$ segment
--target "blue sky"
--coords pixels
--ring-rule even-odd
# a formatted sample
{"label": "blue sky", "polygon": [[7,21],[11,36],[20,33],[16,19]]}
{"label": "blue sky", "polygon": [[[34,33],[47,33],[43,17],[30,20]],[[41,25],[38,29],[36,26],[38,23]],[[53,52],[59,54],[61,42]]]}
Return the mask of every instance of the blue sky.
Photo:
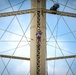
{"label": "blue sky", "polygon": [[[47,57],[63,56],[63,53],[65,56],[70,55],[75,55],[76,53],[76,18],[62,16],[50,14],[46,14],[46,30],[47,40],[46,44],[47,50]],[[26,30],[28,25],[29,25],[30,21],[30,14],[26,14],[22,15],[17,15],[17,18],[13,16],[3,17],[0,18],[0,54],[8,55],[12,55],[12,54],[17,46],[22,36],[24,31]],[[51,60],[53,61],[47,61],[47,67],[48,75],[66,75],[67,72],[67,75],[73,75],[74,72],[74,75],[76,74],[76,64],[75,66],[76,60],[73,58],[70,59],[69,60],[68,58],[66,63],[65,59],[61,60],[55,60],[57,61]],[[25,61],[21,60],[11,59],[10,63],[8,65],[6,70],[4,71],[2,75],[9,75],[7,71],[8,68],[10,75],[27,75],[27,74],[30,70],[30,61]],[[69,0],[67,4],[67,8],[66,6],[65,9],[64,8],[65,3],[66,5],[67,0],[63,1],[65,0],[47,0],[46,3],[46,9],[50,9],[51,6],[55,3],[59,2],[60,6],[59,11],[63,11],[63,9],[64,9],[65,12],[76,13],[76,0]],[[16,51],[14,55],[16,56],[29,57],[30,57],[30,47],[27,41],[26,38],[23,38]],[[21,7],[20,10],[30,9],[31,8],[30,3],[31,3],[30,0],[25,0],[25,1],[22,6],[20,2],[24,1],[22,0],[10,0],[11,4],[13,7],[14,11],[16,11],[18,10],[21,5]],[[0,13],[8,12],[13,11],[9,4],[8,0],[0,0]],[[6,65],[9,60],[10,59],[4,58],[0,58],[0,75],[5,67],[2,61],[3,60],[5,64]],[[29,27],[26,33],[26,36],[29,42],[33,38],[30,38],[30,27]],[[51,35],[50,29],[53,31],[53,30],[56,25],[56,27],[54,31],[54,37],[52,36]],[[72,68],[71,66],[72,71],[70,69],[68,72],[69,67],[72,64]],[[55,40],[56,39],[58,43],[58,45],[57,45]],[[51,39],[49,41],[49,37],[51,36]],[[6,28],[8,30],[5,33]],[[48,26],[50,26],[50,28],[49,30]],[[67,63],[67,61],[69,65],[68,67]],[[22,27],[22,29],[21,29],[20,24]],[[8,26],[9,24],[10,24],[9,28]],[[12,18],[13,20],[11,23]],[[60,46],[61,50],[59,49]],[[58,21],[59,18],[59,23]],[[19,22],[17,21],[19,20]],[[66,24],[67,22],[67,26]],[[69,29],[68,27],[69,25]],[[4,36],[3,34],[4,32]],[[57,46],[59,45],[59,47]],[[74,60],[74,62],[72,61]],[[73,64],[71,63],[73,62]],[[71,72],[73,71],[73,73]],[[16,5],[17,4],[19,5]],[[17,19],[18,17],[18,20]],[[23,29],[23,32],[22,30]],[[8,27],[8,29],[7,28]],[[54,38],[55,37],[55,39]]]}

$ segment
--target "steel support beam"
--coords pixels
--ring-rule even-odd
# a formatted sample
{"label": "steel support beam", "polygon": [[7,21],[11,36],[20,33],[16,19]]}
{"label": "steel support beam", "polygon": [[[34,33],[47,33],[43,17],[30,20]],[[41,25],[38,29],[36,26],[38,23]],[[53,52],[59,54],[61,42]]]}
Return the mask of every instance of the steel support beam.
{"label": "steel support beam", "polygon": [[[72,55],[70,56],[66,56],[54,57],[45,59],[48,61],[51,60],[57,60],[60,59],[58,60],[63,59],[67,59],[72,58],[76,58],[76,55]],[[5,58],[17,59],[24,60],[30,60],[30,58],[21,57],[15,56],[4,55],[0,55],[0,57]]]}
{"label": "steel support beam", "polygon": [[76,14],[75,13],[71,13],[67,12],[56,11],[45,9],[43,9],[44,14],[45,13],[54,14],[55,12],[55,15],[58,15],[71,17],[76,17]]}
{"label": "steel support beam", "polygon": [[[36,8],[32,9],[24,10],[18,11],[8,12],[4,13],[0,13],[0,17],[4,17],[17,15],[25,14],[30,13],[34,13],[36,10]],[[57,15],[65,16],[72,17],[76,17],[76,14],[74,13],[65,12],[57,11],[50,10],[46,9],[38,8],[40,10],[44,13],[46,13]],[[54,13],[55,13],[56,14],[54,14]]]}
{"label": "steel support beam", "polygon": [[29,9],[27,10],[15,11],[12,12],[0,13],[0,17],[3,17],[12,16],[24,14],[30,13],[34,13],[34,9]]}
{"label": "steel support beam", "polygon": [[47,58],[47,60],[53,60],[64,59],[72,58],[76,58],[76,55],[73,55],[69,56],[63,56],[57,57]]}
{"label": "steel support beam", "polygon": [[15,59],[26,60],[30,60],[30,58],[21,57],[15,56],[4,55],[0,55],[0,57],[5,58]]}

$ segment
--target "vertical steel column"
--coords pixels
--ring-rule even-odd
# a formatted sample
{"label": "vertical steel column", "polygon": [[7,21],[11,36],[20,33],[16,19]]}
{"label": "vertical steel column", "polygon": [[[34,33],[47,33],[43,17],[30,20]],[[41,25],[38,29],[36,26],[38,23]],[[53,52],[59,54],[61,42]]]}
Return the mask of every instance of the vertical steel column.
{"label": "vertical steel column", "polygon": [[[46,1],[44,0],[31,0],[31,8],[36,8],[36,12],[35,10],[36,15],[31,24],[31,28],[30,26],[31,31],[30,34],[31,32],[31,37],[33,40],[31,42],[31,47],[30,50],[31,48],[30,59],[30,75],[46,75],[46,25],[44,20],[43,17],[43,15],[45,19],[45,15],[41,10],[41,8],[46,8]],[[37,37],[37,32],[40,33],[41,37],[39,40]],[[34,14],[31,14],[31,18],[32,18]]]}

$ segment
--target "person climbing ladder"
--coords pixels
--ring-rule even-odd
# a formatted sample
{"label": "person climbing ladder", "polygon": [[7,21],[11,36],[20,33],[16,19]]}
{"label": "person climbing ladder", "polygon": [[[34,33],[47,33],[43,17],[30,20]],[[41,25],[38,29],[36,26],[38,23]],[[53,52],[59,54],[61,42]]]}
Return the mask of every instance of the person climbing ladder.
{"label": "person climbing ladder", "polygon": [[36,36],[37,40],[37,44],[40,44],[41,40],[41,37],[42,33],[40,29],[38,31],[37,29]]}

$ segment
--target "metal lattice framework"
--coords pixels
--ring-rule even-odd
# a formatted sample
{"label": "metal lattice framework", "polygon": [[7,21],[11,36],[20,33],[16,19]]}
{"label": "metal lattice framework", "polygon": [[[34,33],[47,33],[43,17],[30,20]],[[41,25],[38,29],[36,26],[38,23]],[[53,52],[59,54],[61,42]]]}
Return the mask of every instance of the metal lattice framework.
{"label": "metal lattice framework", "polygon": [[[35,13],[33,12],[37,9],[28,9],[30,10],[25,10],[12,12],[4,13],[0,13],[0,17],[5,17],[9,16],[18,15],[30,13]],[[39,8],[43,13],[47,13],[51,14],[55,13],[59,15],[72,17],[76,17],[76,14],[66,12],[62,12],[58,11],[57,12],[55,11],[43,9]],[[39,75],[40,71],[40,47],[39,49],[40,45],[39,47],[37,45],[37,75]],[[12,56],[4,55],[0,55],[0,57],[6,58],[10,58],[14,59],[12,58],[16,59],[29,60],[31,59],[29,58],[25,58]],[[51,58],[47,58],[47,60],[55,60],[59,59],[72,58],[76,58],[76,55],[72,55],[74,56],[69,56],[59,57]],[[40,23],[39,25],[40,18],[39,20],[40,13],[39,10],[37,13],[38,17],[38,23],[37,21],[39,27]]]}
{"label": "metal lattice framework", "polygon": [[[40,13],[46,13],[57,15],[66,16],[72,17],[76,17],[76,14],[75,13],[71,13],[58,11],[54,11],[40,8],[37,9],[35,7],[34,9],[24,10],[11,12],[4,13],[0,13],[0,17],[4,17],[18,15],[30,13],[34,13],[37,14],[37,27],[40,27]],[[37,74],[38,75],[40,75],[40,43],[37,47],[37,56],[36,54],[37,58],[37,72],[36,70]],[[14,56],[2,55],[0,55],[0,57],[6,58],[17,59],[26,60],[30,60],[30,58],[26,58]],[[46,60],[52,60],[63,59],[72,58],[76,58],[76,55],[74,55],[70,56],[58,57],[50,58],[46,58]],[[36,10],[41,10],[36,12],[38,13],[35,13]],[[40,11],[41,11],[42,12],[40,12]],[[54,14],[55,13],[57,14]]]}

